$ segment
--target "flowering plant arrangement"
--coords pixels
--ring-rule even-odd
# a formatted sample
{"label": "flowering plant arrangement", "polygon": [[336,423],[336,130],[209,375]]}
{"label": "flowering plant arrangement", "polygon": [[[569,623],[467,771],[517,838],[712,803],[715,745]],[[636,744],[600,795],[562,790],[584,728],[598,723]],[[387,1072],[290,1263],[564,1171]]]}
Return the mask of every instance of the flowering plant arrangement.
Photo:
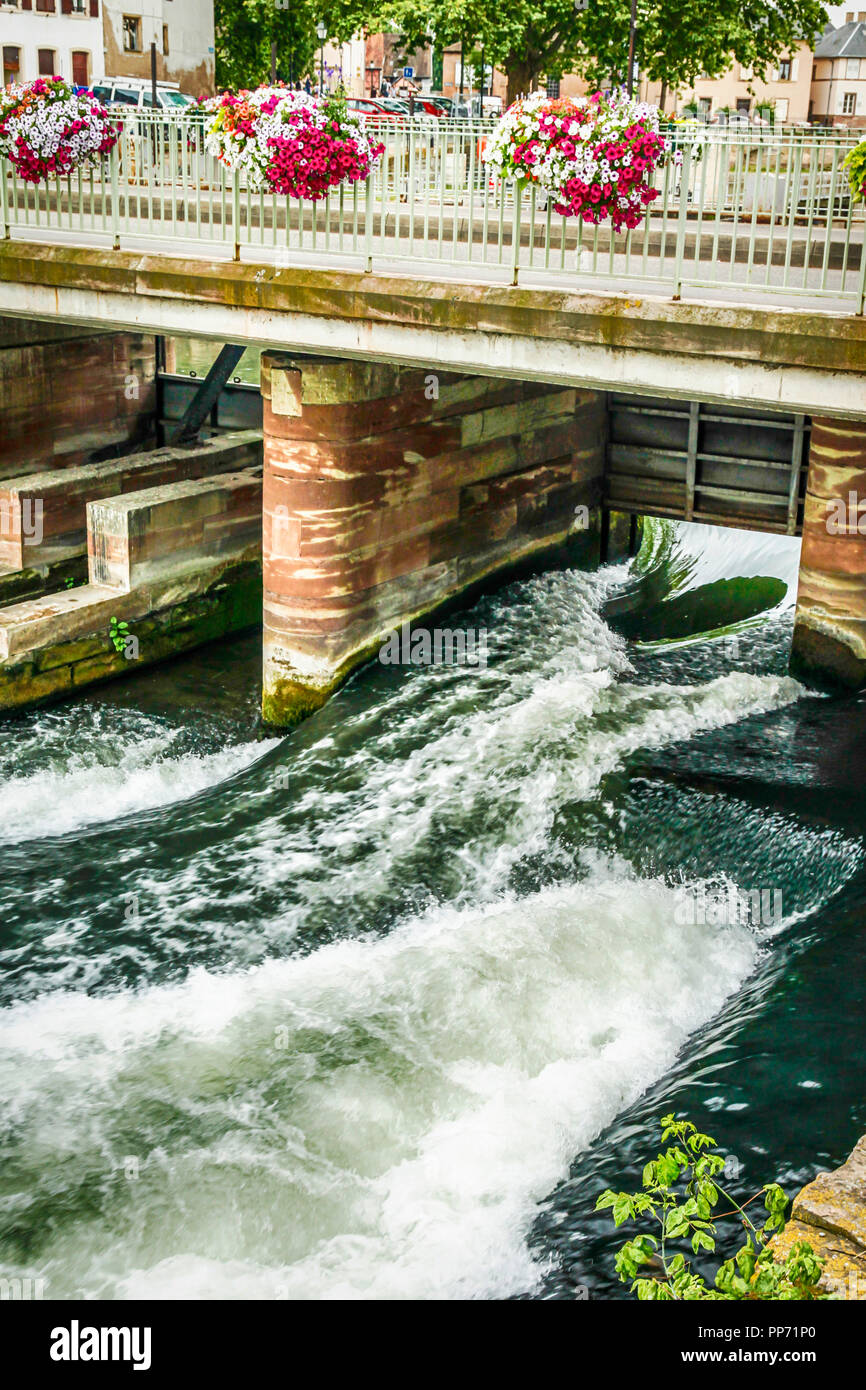
{"label": "flowering plant arrangement", "polygon": [[322,99],[280,86],[223,94],[204,103],[211,116],[205,135],[205,148],[231,170],[246,170],[249,188],[317,201],[341,184],[366,179],[385,146],[367,137],[359,118],[349,110],[343,97],[335,93]]}
{"label": "flowering plant arrangement", "polygon": [[65,176],[84,166],[97,166],[119,139],[121,126],[93,94],[85,91],[77,92],[60,78],[40,78],[29,84],[13,84],[0,91],[0,156],[6,155],[26,183],[37,184],[53,176]]}
{"label": "flowering plant arrangement", "polygon": [[556,212],[596,224],[610,218],[614,231],[638,227],[650,203],[660,195],[652,185],[653,175],[670,158],[680,163],[682,156],[673,151],[673,142],[661,134],[659,108],[629,98],[624,92],[614,91],[585,98],[548,99],[543,92],[518,100],[504,113],[483,156],[499,177],[536,185],[553,198]]}
{"label": "flowering plant arrangement", "polygon": [[866,139],[851,150],[844,159],[843,165],[847,173],[852,199],[866,202]]}

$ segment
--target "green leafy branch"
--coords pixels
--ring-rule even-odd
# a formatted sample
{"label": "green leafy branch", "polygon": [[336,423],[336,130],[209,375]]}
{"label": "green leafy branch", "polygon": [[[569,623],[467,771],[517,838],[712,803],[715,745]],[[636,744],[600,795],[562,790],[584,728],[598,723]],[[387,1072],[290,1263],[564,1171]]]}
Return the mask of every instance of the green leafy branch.
{"label": "green leafy branch", "polygon": [[[610,1209],[616,1228],[628,1221],[647,1223],[649,1228],[632,1237],[619,1249],[614,1263],[621,1282],[631,1282],[631,1290],[641,1300],[814,1300],[828,1297],[818,1286],[824,1264],[806,1242],[795,1242],[785,1259],[776,1259],[767,1241],[783,1229],[788,1201],[778,1184],[768,1184],[742,1204],[720,1185],[719,1176],[724,1173],[725,1160],[712,1137],[699,1133],[694,1125],[669,1113],[662,1117],[662,1144],[672,1141],[666,1150],[644,1166],[641,1191],[632,1194],[607,1190],[597,1199],[596,1210]],[[746,1232],[746,1244],[717,1270],[713,1288],[695,1271],[681,1246],[686,1243],[693,1255],[716,1250],[717,1221],[730,1217],[737,1219]],[[754,1220],[747,1209],[763,1195],[764,1220]],[[732,1208],[717,1215],[716,1208],[722,1199]]]}
{"label": "green leafy branch", "polygon": [[866,201],[866,139],[848,153],[842,164],[847,173],[853,201]]}

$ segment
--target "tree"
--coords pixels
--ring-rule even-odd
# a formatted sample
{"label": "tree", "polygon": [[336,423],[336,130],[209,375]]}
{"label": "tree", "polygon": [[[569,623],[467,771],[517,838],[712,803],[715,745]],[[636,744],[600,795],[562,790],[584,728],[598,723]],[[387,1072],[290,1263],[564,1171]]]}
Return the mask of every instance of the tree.
{"label": "tree", "polygon": [[[702,0],[638,0],[636,55],[643,75],[674,90],[692,85],[700,73],[712,77],[720,75],[735,62],[754,69],[756,78],[801,41],[814,42],[828,20],[820,0],[716,0],[709,6]],[[591,82],[625,77],[629,27],[629,6],[626,0],[592,0],[582,16],[580,50],[576,66]]]}
{"label": "tree", "polygon": [[502,7],[489,0],[394,0],[389,9],[393,26],[402,34],[405,48],[410,49],[423,45],[433,34],[437,48],[446,48],[457,43],[463,44],[465,51],[484,49],[485,60],[506,73],[508,80],[508,101],[530,90],[539,75],[560,76],[562,72],[572,70],[579,53],[580,16],[575,13],[573,0],[516,0],[509,6]]}
{"label": "tree", "polygon": [[285,81],[297,81],[315,70],[315,57],[318,44],[315,30],[320,8],[310,0],[290,0],[284,7],[273,0],[215,0],[215,43],[217,88],[251,88],[269,81],[271,70],[271,43],[277,43],[277,77]]}
{"label": "tree", "polygon": [[[541,75],[555,79],[569,72],[580,72],[593,82],[625,79],[631,0],[590,0],[586,11],[575,11],[574,0],[512,0],[507,6],[488,0],[334,0],[344,36],[357,29],[399,31],[407,51],[434,39],[438,49],[462,41],[467,49],[484,47],[485,58],[507,74],[509,102],[532,89]],[[716,76],[736,61],[759,72],[803,39],[811,42],[823,29],[827,17],[820,0],[716,0],[710,5],[704,0],[638,0],[638,59],[644,74],[673,88],[690,85],[701,71]]]}

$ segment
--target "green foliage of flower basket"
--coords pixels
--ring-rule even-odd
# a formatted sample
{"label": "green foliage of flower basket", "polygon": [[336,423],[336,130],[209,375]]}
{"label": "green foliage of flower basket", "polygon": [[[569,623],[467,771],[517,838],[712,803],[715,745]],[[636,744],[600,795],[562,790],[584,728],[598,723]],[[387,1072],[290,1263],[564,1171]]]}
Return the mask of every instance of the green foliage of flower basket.
{"label": "green foliage of flower basket", "polygon": [[866,201],[866,139],[850,151],[843,162],[843,166],[846,170],[853,200]]}

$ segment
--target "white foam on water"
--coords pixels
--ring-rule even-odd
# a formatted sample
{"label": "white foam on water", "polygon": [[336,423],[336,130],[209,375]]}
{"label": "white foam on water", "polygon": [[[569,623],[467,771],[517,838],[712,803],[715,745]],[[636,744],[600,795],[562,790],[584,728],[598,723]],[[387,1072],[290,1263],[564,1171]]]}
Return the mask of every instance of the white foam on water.
{"label": "white foam on water", "polygon": [[[733,671],[701,684],[633,684],[625,640],[609,627],[597,609],[617,578],[613,569],[592,575],[570,572],[544,576],[526,586],[522,600],[498,614],[496,633],[508,653],[501,669],[461,677],[460,700],[434,671],[411,707],[400,687],[387,701],[381,732],[353,757],[360,773],[347,787],[323,779],[307,786],[294,802],[299,830],[265,814],[250,830],[244,848],[245,872],[263,883],[281,878],[285,853],[309,851],[308,826],[315,825],[316,865],[293,881],[307,904],[332,895],[351,855],[353,891],[360,897],[394,875],[396,866],[413,860],[420,846],[436,842],[438,825],[468,827],[460,852],[464,875],[460,902],[491,900],[503,891],[515,862],[547,850],[556,812],[570,801],[592,799],[605,778],[637,750],[658,748],[794,702],[803,696],[803,687],[790,678]],[[539,637],[540,613],[546,632]]]}
{"label": "white foam on water", "polygon": [[[305,762],[322,754],[296,749],[296,782],[249,817],[237,839],[210,842],[154,883],[155,929],[179,932],[177,911],[216,890],[237,921],[214,926],[214,954],[223,972],[194,969],[183,982],[98,996],[59,991],[0,1011],[0,1158],[8,1208],[34,1236],[32,1276],[47,1277],[51,1298],[498,1298],[537,1287],[541,1274],[527,1240],[537,1206],[599,1131],[671,1066],[688,1035],[713,1016],[755,967],[760,942],[743,924],[682,924],[682,890],[599,858],[590,879],[519,897],[507,894],[511,871],[527,854],[552,852],[554,817],[569,801],[594,799],[604,778],[635,750],[660,747],[797,700],[803,691],[793,680],[734,671],[696,686],[633,683],[626,648],[596,611],[611,579],[602,576],[544,576],[499,615],[504,658],[483,673],[461,673],[458,697],[445,674],[433,671],[420,691],[385,694],[377,719],[383,733],[349,746],[349,776],[309,774]],[[324,900],[345,913],[346,940],[240,971],[225,965],[229,931],[255,939],[265,929],[254,891],[287,884],[298,925]],[[253,761],[269,745],[248,745],[216,755],[172,757],[169,745],[143,753],[129,811],[180,799]],[[451,901],[376,938],[368,935],[371,902],[417,882],[417,854],[450,843],[463,878]],[[62,770],[81,817],[115,819],[124,789],[115,759]]]}
{"label": "white foam on water", "polygon": [[191,797],[252,765],[280,740],[237,744],[214,753],[175,753],[176,730],[167,729],[135,739],[120,737],[107,729],[99,738],[91,734],[81,747],[53,765],[24,775],[6,776],[0,783],[4,812],[0,830],[0,844],[57,835],[153,809]]}
{"label": "white foam on water", "polygon": [[[0,1013],[0,1088],[8,1162],[24,1174],[21,1195],[29,1204],[45,1195],[63,1214],[39,1255],[39,1273],[49,1279],[51,1296],[401,1299],[500,1297],[536,1286],[541,1275],[526,1242],[537,1204],[566,1173],[572,1156],[670,1066],[687,1035],[715,1013],[753,968],[759,944],[743,926],[678,926],[681,891],[610,864],[608,876],[477,910],[442,908],[379,939],[340,941],[303,958],[268,962],[245,973],[194,973],[183,984],[99,998],[59,993]],[[123,1174],[129,1154],[140,1156],[134,1181]],[[99,1211],[93,1214],[93,1185],[98,1177]]]}

